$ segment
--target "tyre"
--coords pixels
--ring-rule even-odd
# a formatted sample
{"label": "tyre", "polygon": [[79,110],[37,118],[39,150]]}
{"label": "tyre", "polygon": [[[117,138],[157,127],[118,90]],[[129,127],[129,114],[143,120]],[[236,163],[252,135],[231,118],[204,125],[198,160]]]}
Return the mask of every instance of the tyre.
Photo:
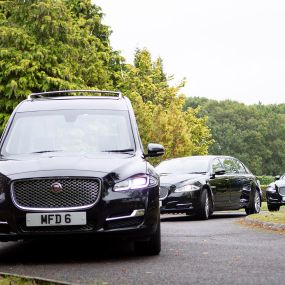
{"label": "tyre", "polygon": [[159,219],[157,226],[157,228],[155,232],[148,241],[136,241],[134,245],[136,254],[141,255],[157,255],[160,253],[161,249],[161,236],[160,225],[160,221]]}
{"label": "tyre", "polygon": [[201,195],[200,202],[200,206],[197,215],[198,218],[203,220],[207,220],[209,218],[210,214],[210,205],[211,201],[207,190],[205,189],[203,189]]}
{"label": "tyre", "polygon": [[250,203],[251,204],[247,207],[245,209],[247,215],[259,213],[261,208],[261,199],[260,195],[256,189],[254,192],[254,197]]}
{"label": "tyre", "polygon": [[269,211],[279,211],[280,209],[280,205],[277,205],[267,204],[267,207]]}

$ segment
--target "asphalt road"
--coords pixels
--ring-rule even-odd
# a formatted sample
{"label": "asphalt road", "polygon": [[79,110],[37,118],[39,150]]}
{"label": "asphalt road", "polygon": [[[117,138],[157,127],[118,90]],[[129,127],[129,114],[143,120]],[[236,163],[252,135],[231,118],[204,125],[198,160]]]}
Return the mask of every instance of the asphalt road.
{"label": "asphalt road", "polygon": [[66,242],[60,241],[34,242],[0,243],[0,271],[47,278],[70,282],[74,284],[193,284],[232,284],[280,285],[285,284],[285,236],[280,234],[251,228],[240,225],[238,221],[246,216],[241,212],[217,213],[209,221],[200,221],[181,215],[162,215],[162,251],[159,256],[151,257],[138,257],[134,255],[132,247],[129,243],[124,243],[117,241],[80,241]]}

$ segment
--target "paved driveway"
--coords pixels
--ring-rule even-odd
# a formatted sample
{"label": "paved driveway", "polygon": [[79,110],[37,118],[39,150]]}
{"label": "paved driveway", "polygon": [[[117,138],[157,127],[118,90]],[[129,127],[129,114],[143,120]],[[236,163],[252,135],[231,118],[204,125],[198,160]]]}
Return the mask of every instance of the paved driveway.
{"label": "paved driveway", "polygon": [[200,221],[181,215],[162,215],[162,251],[159,256],[151,257],[138,257],[134,255],[132,247],[129,243],[125,243],[118,241],[78,241],[68,242],[60,241],[36,242],[0,243],[0,271],[43,277],[79,284],[209,284],[233,284],[279,285],[284,284],[285,276],[285,236],[277,233],[273,233],[241,226],[237,221],[245,217],[242,212],[226,212],[215,214],[209,221]]}

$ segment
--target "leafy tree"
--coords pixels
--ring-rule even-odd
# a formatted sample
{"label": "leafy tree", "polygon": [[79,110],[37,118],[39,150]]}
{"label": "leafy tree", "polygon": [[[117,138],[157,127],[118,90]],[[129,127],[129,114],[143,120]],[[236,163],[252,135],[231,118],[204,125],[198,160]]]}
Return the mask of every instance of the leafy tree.
{"label": "leafy tree", "polygon": [[40,1],[32,0],[0,1],[0,68],[0,123],[2,127],[15,106],[30,93],[51,90],[83,88],[111,89],[120,69],[120,62],[121,58],[118,53],[113,51],[109,43],[110,29],[101,23],[102,15],[100,8],[94,5],[88,0],[44,0]]}
{"label": "leafy tree", "polygon": [[166,147],[168,157],[207,153],[208,146],[212,143],[210,132],[206,124],[206,118],[197,116],[197,111],[190,109],[186,112],[182,111],[185,99],[182,95],[178,96],[180,88],[184,83],[174,87],[169,85],[170,78],[163,72],[163,64],[160,58],[153,62],[150,53],[146,49],[136,51],[133,64],[127,64],[117,51],[113,50],[109,43],[110,28],[102,24],[102,14],[101,9],[89,0],[12,0],[0,1],[0,133],[14,107],[30,93],[51,90],[74,89],[103,89],[120,90],[132,100],[144,144],[153,141],[163,143]]}
{"label": "leafy tree", "polygon": [[169,85],[170,78],[164,73],[162,61],[160,58],[153,62],[150,53],[146,49],[138,50],[135,52],[134,65],[124,65],[123,79],[119,88],[132,100],[134,107],[140,131],[144,145],[151,141],[160,142],[165,146],[166,150],[165,158],[207,153],[208,147],[212,142],[210,132],[206,125],[206,118],[198,118],[196,111],[190,108],[187,112],[183,112],[183,108],[186,98],[182,95],[178,95],[180,89],[184,82],[179,85],[174,87]]}
{"label": "leafy tree", "polygon": [[208,116],[208,125],[212,132],[213,138],[215,142],[209,149],[210,154],[217,154],[232,155],[242,160],[255,174],[260,175],[264,174],[269,175],[274,175],[285,172],[285,153],[282,151],[285,147],[285,110],[284,105],[252,105],[248,106],[237,102],[227,100],[221,101],[210,100],[203,98],[188,98],[183,108],[186,109],[190,106],[194,108],[200,106],[199,116]]}

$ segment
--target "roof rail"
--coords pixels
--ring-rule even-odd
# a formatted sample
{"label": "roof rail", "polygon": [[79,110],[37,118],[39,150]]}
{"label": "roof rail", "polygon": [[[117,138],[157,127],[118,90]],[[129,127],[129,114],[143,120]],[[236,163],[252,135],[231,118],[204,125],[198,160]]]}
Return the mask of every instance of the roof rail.
{"label": "roof rail", "polygon": [[[101,95],[97,97],[109,97],[122,98],[122,96],[121,92],[117,91],[94,90],[93,90],[60,90],[56,91],[52,91],[37,93],[33,93],[28,96],[28,99],[32,100],[35,99],[39,99],[57,97],[61,97],[68,96],[72,97],[73,96],[69,94],[72,93],[86,93],[101,94]],[[92,96],[86,96],[86,98],[90,98]]]}

